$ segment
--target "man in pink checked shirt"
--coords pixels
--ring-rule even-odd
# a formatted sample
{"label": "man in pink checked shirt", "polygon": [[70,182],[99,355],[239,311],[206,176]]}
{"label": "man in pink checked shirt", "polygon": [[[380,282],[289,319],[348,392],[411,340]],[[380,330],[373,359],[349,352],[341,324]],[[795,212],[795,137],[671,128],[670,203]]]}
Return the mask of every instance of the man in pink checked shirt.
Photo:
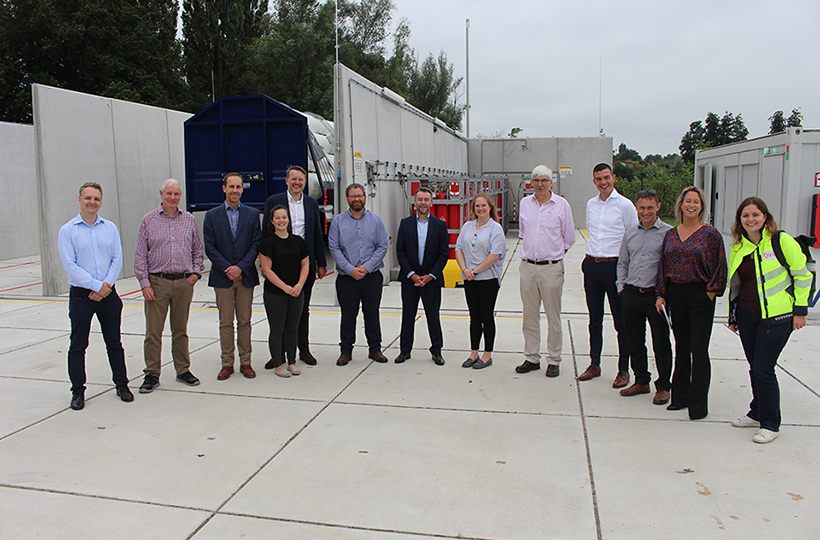
{"label": "man in pink checked shirt", "polygon": [[180,185],[175,179],[167,179],[160,188],[161,205],[143,216],[139,227],[135,252],[134,270],[140,285],[145,302],[146,332],[144,343],[145,377],[139,393],[150,393],[158,386],[161,366],[161,345],[162,333],[169,308],[171,313],[172,351],[177,381],[192,386],[200,385],[200,381],[190,372],[190,358],[187,325],[194,286],[201,277],[203,269],[203,250],[201,238],[193,215],[178,208],[182,193]]}
{"label": "man in pink checked shirt", "polygon": [[562,334],[560,315],[564,274],[564,254],[576,243],[571,207],[565,199],[551,191],[553,173],[546,165],[539,165],[533,170],[531,182],[535,192],[521,200],[519,219],[519,236],[522,240],[520,272],[520,291],[523,307],[524,363],[516,367],[516,372],[523,373],[540,369],[540,348],[541,340],[540,311],[542,304],[546,315],[548,328],[546,377],[558,377],[560,373]]}

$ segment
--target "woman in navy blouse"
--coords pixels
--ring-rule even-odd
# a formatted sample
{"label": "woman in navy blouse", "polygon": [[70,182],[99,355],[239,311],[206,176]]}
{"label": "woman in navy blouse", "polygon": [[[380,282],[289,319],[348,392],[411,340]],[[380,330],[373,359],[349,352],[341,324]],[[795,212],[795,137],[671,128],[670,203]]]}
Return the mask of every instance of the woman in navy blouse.
{"label": "woman in navy blouse", "polygon": [[659,312],[669,309],[676,345],[671,400],[668,410],[680,410],[688,407],[690,420],[705,418],[708,413],[708,395],[711,373],[708,350],[716,304],[715,297],[723,294],[727,281],[727,265],[723,238],[718,230],[707,224],[708,216],[705,209],[703,192],[694,185],[684,189],[676,203],[676,217],[681,224],[668,231],[664,239],[656,283],[657,307]]}

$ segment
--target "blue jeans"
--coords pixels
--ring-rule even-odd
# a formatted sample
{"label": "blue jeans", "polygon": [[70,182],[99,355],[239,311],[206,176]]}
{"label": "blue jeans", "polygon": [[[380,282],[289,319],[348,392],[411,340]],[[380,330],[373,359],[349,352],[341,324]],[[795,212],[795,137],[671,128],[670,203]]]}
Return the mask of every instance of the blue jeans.
{"label": "blue jeans", "polygon": [[68,354],[68,369],[72,393],[84,392],[86,380],[85,355],[88,344],[92,318],[96,315],[99,322],[106,347],[115,386],[124,386],[128,384],[123,347],[121,341],[121,316],[123,305],[114,287],[107,297],[98,302],[91,300],[88,296],[91,290],[71,286],[69,298],[69,316],[71,323],[71,333]]}
{"label": "blue jeans", "polygon": [[621,303],[616,284],[617,272],[617,261],[603,262],[598,263],[586,257],[582,263],[585,294],[589,315],[589,336],[591,365],[600,366],[603,341],[604,295],[608,298],[611,313],[617,335],[619,355],[618,366],[618,371],[629,372],[629,349],[622,314]]}
{"label": "blue jeans", "polygon": [[771,324],[762,320],[760,312],[737,307],[737,323],[741,340],[750,368],[750,375],[753,397],[747,415],[751,419],[759,421],[761,428],[777,432],[781,423],[779,387],[775,371],[777,360],[794,328],[791,320],[777,324]]}

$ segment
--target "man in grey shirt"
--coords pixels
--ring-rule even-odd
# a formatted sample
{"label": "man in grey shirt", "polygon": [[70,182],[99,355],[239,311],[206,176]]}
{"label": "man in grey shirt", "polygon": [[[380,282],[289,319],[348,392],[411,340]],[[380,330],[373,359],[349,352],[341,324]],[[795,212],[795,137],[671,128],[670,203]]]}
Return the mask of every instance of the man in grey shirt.
{"label": "man in grey shirt", "polygon": [[671,227],[656,216],[661,204],[654,190],[641,190],[637,195],[638,227],[627,228],[621,245],[617,268],[617,287],[621,300],[622,312],[635,380],[634,384],[620,391],[622,397],[650,393],[651,375],[649,371],[646,344],[646,320],[650,326],[658,374],[653,404],[665,405],[670,399],[672,360],[672,353],[669,336],[669,329],[665,317],[657,312],[655,305],[655,285],[664,236]]}
{"label": "man in grey shirt", "polygon": [[381,350],[381,337],[379,310],[382,293],[383,279],[380,269],[384,267],[383,261],[388,249],[388,237],[381,218],[365,208],[366,196],[362,185],[355,183],[348,185],[345,193],[349,209],[332,220],[328,236],[329,250],[335,262],[337,274],[335,285],[341,311],[340,344],[341,353],[336,363],[342,367],[351,360],[356,334],[356,320],[360,303],[364,318],[365,333],[369,349],[369,358],[381,363],[388,362]]}

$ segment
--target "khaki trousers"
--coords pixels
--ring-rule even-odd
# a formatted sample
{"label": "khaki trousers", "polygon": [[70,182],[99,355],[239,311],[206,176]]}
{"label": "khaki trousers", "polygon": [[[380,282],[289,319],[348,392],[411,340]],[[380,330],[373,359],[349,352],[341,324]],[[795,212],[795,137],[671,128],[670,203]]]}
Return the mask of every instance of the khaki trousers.
{"label": "khaki trousers", "polygon": [[[234,363],[235,341],[239,352],[240,365],[251,365],[251,325],[252,305],[254,293],[254,287],[245,287],[241,281],[237,281],[229,288],[214,288],[219,316],[219,323],[222,367],[232,367]],[[234,315],[237,321],[236,330],[236,340],[234,340]]]}
{"label": "khaki trousers", "polygon": [[540,350],[541,336],[540,311],[542,304],[547,320],[548,333],[546,358],[549,365],[558,365],[561,361],[562,339],[562,330],[560,317],[562,293],[564,278],[564,261],[555,264],[537,265],[526,262],[522,260],[520,264],[520,291],[523,307],[523,319],[522,330],[525,340],[524,351],[525,359],[533,363],[540,363]]}
{"label": "khaki trousers", "polygon": [[149,278],[155,297],[153,301],[145,300],[146,333],[144,344],[144,357],[146,366],[144,372],[159,375],[161,371],[161,357],[162,335],[167,314],[170,306],[170,324],[172,335],[172,355],[177,376],[186,372],[190,369],[189,339],[187,333],[187,325],[194,287],[187,279],[170,280],[156,276],[150,275]]}

